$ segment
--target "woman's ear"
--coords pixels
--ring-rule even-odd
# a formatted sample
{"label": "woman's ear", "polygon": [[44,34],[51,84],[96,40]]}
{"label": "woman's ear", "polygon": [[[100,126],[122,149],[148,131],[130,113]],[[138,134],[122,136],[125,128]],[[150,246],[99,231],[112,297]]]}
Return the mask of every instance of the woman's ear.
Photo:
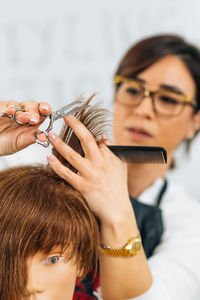
{"label": "woman's ear", "polygon": [[187,139],[190,140],[193,138],[200,129],[200,111],[199,111],[193,116],[192,121],[190,126],[188,126]]}
{"label": "woman's ear", "polygon": [[194,128],[195,126],[194,130],[194,134],[197,133],[198,130],[199,132],[200,128],[200,111],[198,111],[194,116]]}
{"label": "woman's ear", "polygon": [[188,132],[187,137],[189,140],[193,138],[200,129],[200,111],[198,111],[193,117],[193,119],[191,125],[188,129]]}

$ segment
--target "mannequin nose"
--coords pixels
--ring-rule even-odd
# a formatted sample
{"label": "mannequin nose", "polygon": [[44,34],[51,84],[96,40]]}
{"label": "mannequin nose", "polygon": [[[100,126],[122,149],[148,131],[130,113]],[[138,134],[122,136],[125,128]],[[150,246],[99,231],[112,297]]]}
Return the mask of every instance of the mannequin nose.
{"label": "mannequin nose", "polygon": [[27,287],[28,292],[32,295],[31,296],[30,300],[36,300],[37,298],[37,294],[42,294],[44,293],[44,289],[37,286],[38,287],[28,286]]}
{"label": "mannequin nose", "polygon": [[31,300],[34,299],[38,299],[36,295],[38,295],[44,293],[46,288],[46,282],[44,274],[44,270],[42,268],[42,264],[40,263],[38,263],[38,257],[36,256],[34,257],[32,257],[28,258],[27,263],[27,281],[26,288],[28,292],[33,296],[31,297],[35,296],[35,298],[31,298]]}
{"label": "mannequin nose", "polygon": [[32,294],[29,298],[29,300],[40,300],[40,293],[38,294],[39,293],[35,294]]}
{"label": "mannequin nose", "polygon": [[30,300],[36,300],[37,298],[37,294],[41,294],[44,293],[45,290],[43,286],[40,282],[38,279],[38,281],[34,280],[33,282],[30,277],[28,284],[27,283],[27,288],[28,292],[32,295],[31,296]]}

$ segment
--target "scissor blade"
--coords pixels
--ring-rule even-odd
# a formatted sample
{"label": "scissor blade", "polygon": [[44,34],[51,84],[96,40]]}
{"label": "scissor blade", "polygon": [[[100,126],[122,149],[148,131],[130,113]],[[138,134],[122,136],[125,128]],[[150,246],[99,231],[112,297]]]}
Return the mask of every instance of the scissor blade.
{"label": "scissor blade", "polygon": [[85,109],[86,108],[90,107],[90,105],[81,105],[83,106],[73,108],[73,109],[67,112],[66,113],[64,116],[71,114],[73,114],[81,111]]}
{"label": "scissor blade", "polygon": [[84,109],[88,107],[90,107],[90,105],[85,105],[77,106],[70,110],[69,109],[70,107],[75,105],[75,103],[68,105],[52,113],[52,118],[55,122],[58,119],[63,118],[65,116],[79,112]]}
{"label": "scissor blade", "polygon": [[65,106],[58,110],[61,112],[62,116],[66,116],[64,115],[68,114],[70,108],[75,106],[77,103],[75,102],[73,102]]}
{"label": "scissor blade", "polygon": [[51,119],[55,120],[54,121],[58,119],[63,117],[64,115],[65,117],[66,112],[69,111],[70,108],[74,106],[74,103],[71,103],[65,106],[60,109],[56,110],[57,111],[52,112],[51,117]]}

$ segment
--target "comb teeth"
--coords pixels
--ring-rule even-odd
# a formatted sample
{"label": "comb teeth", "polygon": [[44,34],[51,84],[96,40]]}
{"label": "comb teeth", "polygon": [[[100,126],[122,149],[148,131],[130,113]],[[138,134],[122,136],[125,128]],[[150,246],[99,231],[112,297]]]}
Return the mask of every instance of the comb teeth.
{"label": "comb teeth", "polygon": [[143,146],[108,146],[109,149],[122,160],[128,163],[148,163],[159,164],[163,164],[167,163],[167,153],[165,149],[161,147],[155,147],[147,146],[149,147]]}

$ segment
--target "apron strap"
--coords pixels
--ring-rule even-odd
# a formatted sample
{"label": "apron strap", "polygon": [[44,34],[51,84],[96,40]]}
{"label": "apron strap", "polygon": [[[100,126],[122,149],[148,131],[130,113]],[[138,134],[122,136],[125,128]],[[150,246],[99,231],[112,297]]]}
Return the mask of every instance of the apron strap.
{"label": "apron strap", "polygon": [[168,184],[167,180],[165,179],[164,178],[164,182],[159,194],[158,195],[155,206],[158,207],[159,207],[160,204],[164,194],[167,188]]}

